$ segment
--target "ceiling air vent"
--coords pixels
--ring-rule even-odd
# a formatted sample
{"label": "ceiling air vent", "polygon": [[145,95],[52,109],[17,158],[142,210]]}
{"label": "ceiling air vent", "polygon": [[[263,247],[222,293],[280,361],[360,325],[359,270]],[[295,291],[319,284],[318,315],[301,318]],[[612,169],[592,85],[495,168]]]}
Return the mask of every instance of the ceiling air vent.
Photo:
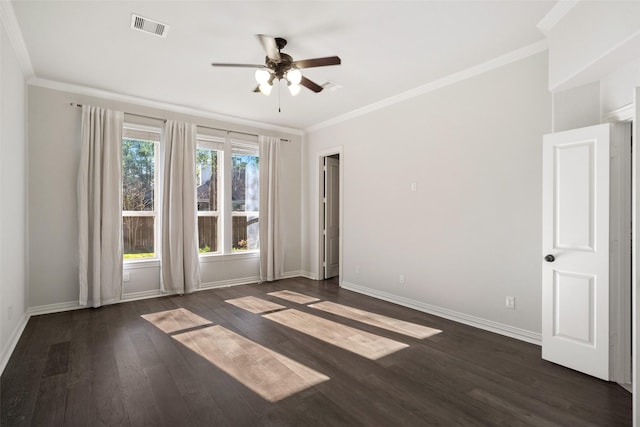
{"label": "ceiling air vent", "polygon": [[131,16],[131,28],[137,30],[158,36],[165,37],[169,29],[169,25],[161,23],[157,21],[152,20],[133,13]]}

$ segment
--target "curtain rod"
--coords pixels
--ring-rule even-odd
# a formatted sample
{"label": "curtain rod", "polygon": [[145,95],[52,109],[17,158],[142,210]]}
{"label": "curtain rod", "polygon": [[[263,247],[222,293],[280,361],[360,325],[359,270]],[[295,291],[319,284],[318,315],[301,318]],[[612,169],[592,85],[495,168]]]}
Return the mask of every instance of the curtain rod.
{"label": "curtain rod", "polygon": [[[207,129],[220,131],[228,133],[232,133],[250,136],[258,137],[259,135],[251,133],[218,128],[201,125],[197,125],[195,126]],[[145,118],[156,120],[161,120],[166,123],[167,119],[145,115],[138,114],[134,113],[124,112],[124,114]],[[74,106],[80,108],[84,105],[77,103],[70,102],[70,106]],[[291,140],[283,138],[280,138],[280,141],[285,142],[290,142]]]}

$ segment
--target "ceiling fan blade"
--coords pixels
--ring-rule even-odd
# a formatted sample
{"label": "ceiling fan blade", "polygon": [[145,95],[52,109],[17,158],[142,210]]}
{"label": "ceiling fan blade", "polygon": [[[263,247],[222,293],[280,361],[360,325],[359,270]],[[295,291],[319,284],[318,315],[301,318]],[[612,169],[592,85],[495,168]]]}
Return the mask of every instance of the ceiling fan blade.
{"label": "ceiling fan blade", "polygon": [[264,65],[252,64],[245,64],[225,63],[211,63],[211,66],[216,67],[231,67],[252,68],[264,68]]}
{"label": "ceiling fan blade", "polygon": [[273,61],[277,63],[281,63],[281,59],[278,47],[276,41],[274,37],[262,34],[258,34],[257,36],[260,42],[268,57]]}
{"label": "ceiling fan blade", "polygon": [[326,66],[335,65],[341,65],[341,59],[337,56],[327,57],[310,59],[302,60],[293,62],[293,65],[298,68],[306,68]]}
{"label": "ceiling fan blade", "polygon": [[302,77],[300,84],[305,87],[316,93],[322,92],[323,88],[323,87],[303,76]]}

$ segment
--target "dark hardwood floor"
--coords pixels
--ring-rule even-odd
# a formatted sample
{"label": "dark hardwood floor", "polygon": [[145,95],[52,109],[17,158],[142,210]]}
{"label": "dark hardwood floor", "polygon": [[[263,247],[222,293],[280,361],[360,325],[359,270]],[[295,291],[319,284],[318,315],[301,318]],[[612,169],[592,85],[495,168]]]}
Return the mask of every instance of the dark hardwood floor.
{"label": "dark hardwood floor", "polygon": [[[0,398],[2,426],[48,425],[53,426],[94,426],[111,425],[142,426],[458,426],[631,426],[631,395],[620,387],[541,360],[539,347],[344,290],[331,281],[318,282],[305,279],[288,279],[268,284],[240,286],[199,292],[186,296],[151,299],[31,318],[1,378]],[[140,316],[181,307],[331,378],[279,401],[269,402]],[[251,295],[410,345],[378,360],[370,360],[232,305],[224,300]],[[276,290],[289,290],[444,331],[426,339],[412,338],[268,295]]]}

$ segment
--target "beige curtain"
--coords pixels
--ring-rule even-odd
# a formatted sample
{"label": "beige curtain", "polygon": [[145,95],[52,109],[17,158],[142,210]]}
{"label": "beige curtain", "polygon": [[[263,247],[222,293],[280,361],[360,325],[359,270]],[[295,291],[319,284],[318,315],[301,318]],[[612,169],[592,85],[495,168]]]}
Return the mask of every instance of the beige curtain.
{"label": "beige curtain", "polygon": [[279,194],[278,187],[279,165],[279,152],[280,142],[279,138],[259,136],[260,152],[260,234],[260,281],[273,281],[282,277],[283,267],[283,255],[280,232],[279,215]]}
{"label": "beige curtain", "polygon": [[120,300],[122,291],[122,252],[121,195],[121,152],[123,113],[91,106],[83,105],[82,110],[81,143],[81,152],[77,186],[79,234],[79,305],[97,307]]}
{"label": "beige curtain", "polygon": [[161,261],[161,273],[162,291],[169,293],[190,293],[197,289],[200,283],[196,201],[196,129],[195,125],[168,120],[165,127],[164,138],[165,145],[164,150],[163,206],[161,217],[162,228]]}

